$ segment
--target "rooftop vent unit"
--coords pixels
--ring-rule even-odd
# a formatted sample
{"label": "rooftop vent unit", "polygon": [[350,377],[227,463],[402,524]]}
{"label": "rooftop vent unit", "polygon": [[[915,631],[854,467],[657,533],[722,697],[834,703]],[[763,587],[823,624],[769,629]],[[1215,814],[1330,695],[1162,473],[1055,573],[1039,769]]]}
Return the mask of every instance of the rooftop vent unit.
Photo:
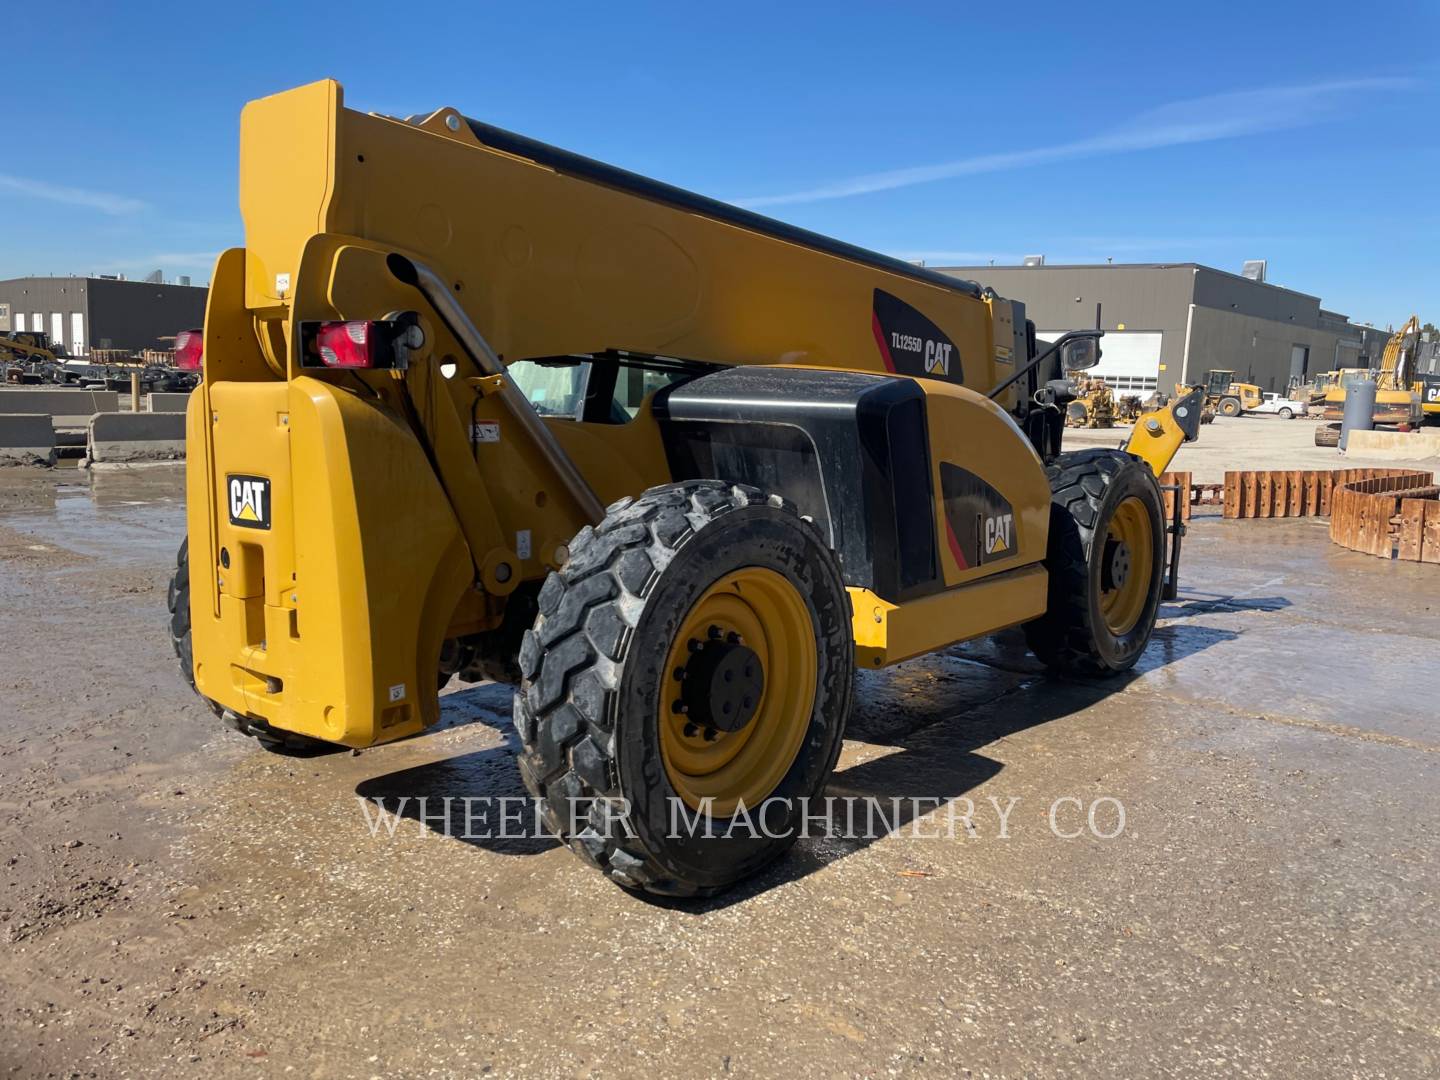
{"label": "rooftop vent unit", "polygon": [[1260,283],[1266,282],[1267,260],[1246,260],[1242,266],[1241,276]]}
{"label": "rooftop vent unit", "polygon": [[1028,255],[1023,257],[1023,265],[1026,267],[1037,267],[1045,265],[1045,255]]}
{"label": "rooftop vent unit", "polygon": [[163,282],[163,270],[157,269],[148,274],[144,279],[145,283],[159,284]]}

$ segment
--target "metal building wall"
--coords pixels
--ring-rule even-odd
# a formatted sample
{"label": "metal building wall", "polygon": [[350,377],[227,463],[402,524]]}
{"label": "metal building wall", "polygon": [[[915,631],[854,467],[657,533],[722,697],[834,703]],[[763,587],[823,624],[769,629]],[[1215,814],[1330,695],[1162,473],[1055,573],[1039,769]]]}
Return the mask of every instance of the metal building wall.
{"label": "metal building wall", "polygon": [[1191,382],[1201,380],[1208,369],[1235,369],[1239,381],[1255,383],[1267,391],[1283,392],[1289,386],[1292,368],[1292,351],[1296,345],[1309,350],[1307,380],[1317,372],[1333,370],[1338,336],[1330,331],[1197,305],[1192,322],[1191,343],[1188,377]]}
{"label": "metal building wall", "polygon": [[200,287],[87,278],[89,306],[89,345],[93,348],[111,348],[138,351],[145,349],[172,347],[173,343],[162,339],[173,338],[177,331],[202,326],[207,289]]}
{"label": "metal building wall", "polygon": [[1023,300],[1027,316],[1039,328],[1050,330],[1081,329],[1095,327],[1096,303],[1100,302],[1102,329],[1161,333],[1159,384],[1163,387],[1179,374],[1185,346],[1186,325],[1194,276],[1193,265],[1135,265],[941,268],[943,272],[978,281],[1008,298]]}
{"label": "metal building wall", "polygon": [[1333,312],[1322,313],[1319,298],[1271,284],[1255,282],[1237,275],[1196,264],[1140,264],[1136,265],[945,268],[944,272],[975,279],[1006,296],[1026,302],[1028,315],[1039,327],[1075,329],[1094,326],[1095,301],[1102,301],[1102,328],[1162,332],[1160,382],[1197,381],[1210,369],[1233,369],[1269,390],[1282,391],[1289,385],[1294,347],[1309,349],[1307,375],[1332,370],[1337,363],[1362,355],[1372,336]]}
{"label": "metal building wall", "polygon": [[1309,350],[1301,376],[1307,379],[1318,371],[1332,371],[1339,353],[1333,317],[1322,317],[1319,298],[1267,283],[1262,283],[1207,267],[1196,268],[1188,379],[1199,380],[1204,371],[1215,368],[1236,370],[1241,381],[1256,383],[1266,390],[1280,392],[1287,388],[1295,369],[1295,349]]}
{"label": "metal building wall", "polygon": [[[62,333],[59,342],[73,352],[73,318],[78,313],[82,319],[82,326],[88,328],[86,279],[73,277],[28,277],[0,281],[0,302],[8,305],[10,312],[8,330],[20,329],[19,316],[23,315],[25,330],[43,330],[54,339],[55,315],[60,315]],[[42,326],[33,325],[36,313],[42,316]]]}

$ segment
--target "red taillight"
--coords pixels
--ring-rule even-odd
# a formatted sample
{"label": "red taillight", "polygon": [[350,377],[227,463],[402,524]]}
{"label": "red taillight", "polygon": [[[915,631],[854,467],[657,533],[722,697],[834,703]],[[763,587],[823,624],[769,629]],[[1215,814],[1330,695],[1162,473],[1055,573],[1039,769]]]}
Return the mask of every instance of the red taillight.
{"label": "red taillight", "polygon": [[415,312],[402,312],[389,319],[315,322],[303,322],[299,325],[301,342],[299,366],[303,368],[404,370],[408,365],[410,352],[424,344],[424,335]]}
{"label": "red taillight", "polygon": [[202,332],[198,330],[188,330],[177,333],[175,341],[174,361],[177,368],[183,370],[197,371],[201,369],[203,356],[203,339]]}
{"label": "red taillight", "polygon": [[319,325],[315,340],[320,360],[324,366],[332,368],[370,368],[375,366],[376,324],[368,321],[349,321],[345,322],[326,322]]}

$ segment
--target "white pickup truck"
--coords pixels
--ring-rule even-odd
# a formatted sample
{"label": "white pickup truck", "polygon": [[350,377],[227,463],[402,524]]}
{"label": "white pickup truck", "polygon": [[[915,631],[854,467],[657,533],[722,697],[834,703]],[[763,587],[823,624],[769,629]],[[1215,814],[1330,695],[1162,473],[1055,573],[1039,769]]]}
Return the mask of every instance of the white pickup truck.
{"label": "white pickup truck", "polygon": [[1260,404],[1246,411],[1256,414],[1274,414],[1286,419],[1292,419],[1297,416],[1305,416],[1309,410],[1306,402],[1284,397],[1274,393],[1264,393]]}

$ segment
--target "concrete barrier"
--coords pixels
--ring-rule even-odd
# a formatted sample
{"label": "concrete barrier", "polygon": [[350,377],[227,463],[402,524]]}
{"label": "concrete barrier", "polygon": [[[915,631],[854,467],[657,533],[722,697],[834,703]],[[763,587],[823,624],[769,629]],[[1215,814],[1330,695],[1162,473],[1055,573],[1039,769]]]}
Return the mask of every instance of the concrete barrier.
{"label": "concrete barrier", "polygon": [[148,412],[153,413],[185,413],[190,397],[190,393],[179,393],[151,392],[148,396]]}
{"label": "concrete barrier", "polygon": [[1347,452],[1349,456],[1389,460],[1421,460],[1440,457],[1440,428],[1427,427],[1418,431],[1400,432],[1385,430],[1352,431]]}
{"label": "concrete barrier", "polygon": [[180,413],[104,413],[93,416],[89,422],[88,458],[91,463],[126,463],[183,459],[185,455],[185,415]]}
{"label": "concrete barrier", "polygon": [[45,414],[52,417],[56,427],[86,427],[91,416],[99,413],[116,413],[119,408],[119,393],[112,391],[96,391],[77,389],[55,389],[19,387],[0,389],[0,414]]}
{"label": "concrete barrier", "polygon": [[48,415],[30,414],[0,414],[0,465],[21,465],[25,464],[54,465],[56,454],[55,433]]}

